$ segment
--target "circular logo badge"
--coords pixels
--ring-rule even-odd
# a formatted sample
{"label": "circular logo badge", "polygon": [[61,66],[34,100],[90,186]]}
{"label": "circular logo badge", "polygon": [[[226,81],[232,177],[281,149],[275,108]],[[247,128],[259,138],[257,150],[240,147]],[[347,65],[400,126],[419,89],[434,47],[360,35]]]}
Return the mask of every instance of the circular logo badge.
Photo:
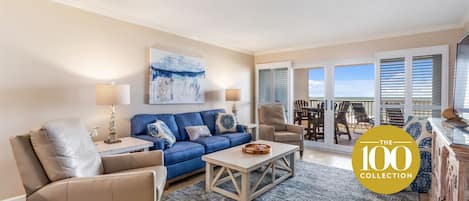
{"label": "circular logo badge", "polygon": [[415,141],[407,132],[400,128],[392,126],[380,126],[372,129],[367,132],[359,138],[353,148],[352,159],[353,171],[358,181],[366,188],[374,192],[382,194],[390,194],[398,192],[409,186],[416,177],[420,166],[420,156],[418,147]]}

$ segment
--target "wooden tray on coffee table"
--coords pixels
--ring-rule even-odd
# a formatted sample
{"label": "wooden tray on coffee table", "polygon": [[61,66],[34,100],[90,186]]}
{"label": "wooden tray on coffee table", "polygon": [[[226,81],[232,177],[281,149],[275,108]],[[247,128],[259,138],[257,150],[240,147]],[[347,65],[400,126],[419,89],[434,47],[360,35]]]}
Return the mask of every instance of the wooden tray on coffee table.
{"label": "wooden tray on coffee table", "polygon": [[271,149],[271,146],[266,144],[252,143],[251,144],[247,144],[242,147],[242,151],[245,153],[252,154],[266,154],[270,153]]}

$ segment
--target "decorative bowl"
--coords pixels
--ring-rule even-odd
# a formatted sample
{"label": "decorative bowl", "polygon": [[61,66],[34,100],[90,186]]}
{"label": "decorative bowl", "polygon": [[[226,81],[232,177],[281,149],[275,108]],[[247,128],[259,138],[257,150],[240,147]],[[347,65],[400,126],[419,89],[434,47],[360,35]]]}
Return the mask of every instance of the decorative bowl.
{"label": "decorative bowl", "polygon": [[251,144],[247,144],[242,147],[242,151],[245,153],[252,154],[266,154],[270,153],[271,149],[271,146],[266,144],[252,143]]}

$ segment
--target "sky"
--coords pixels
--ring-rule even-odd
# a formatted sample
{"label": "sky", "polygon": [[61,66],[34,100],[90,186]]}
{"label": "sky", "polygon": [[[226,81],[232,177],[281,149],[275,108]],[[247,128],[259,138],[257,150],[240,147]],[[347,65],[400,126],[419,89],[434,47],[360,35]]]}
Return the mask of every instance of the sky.
{"label": "sky", "polygon": [[[365,65],[343,66],[339,67],[335,67],[334,72],[335,97],[374,97],[374,85],[375,87],[374,78],[374,64],[367,64]],[[324,79],[325,77],[324,72],[324,68],[313,68],[309,70],[309,97],[324,97]]]}

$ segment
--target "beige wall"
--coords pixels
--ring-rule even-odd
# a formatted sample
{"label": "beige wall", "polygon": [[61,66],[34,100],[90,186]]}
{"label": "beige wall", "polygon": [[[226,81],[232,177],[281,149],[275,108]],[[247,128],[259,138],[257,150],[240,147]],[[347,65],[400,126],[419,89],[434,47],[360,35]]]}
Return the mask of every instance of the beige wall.
{"label": "beige wall", "polygon": [[465,25],[465,32],[468,33],[469,33],[469,22],[466,22]]}
{"label": "beige wall", "polygon": [[[81,117],[89,127],[99,126],[101,137],[105,136],[110,108],[95,105],[95,84],[108,82],[113,80],[119,83],[127,83],[131,85],[131,105],[118,107],[118,133],[123,136],[129,133],[129,120],[132,115],[140,113],[176,113],[223,107],[227,109],[231,109],[231,104],[224,102],[223,89],[229,87],[238,87],[242,89],[242,100],[239,105],[241,121],[248,122],[252,120],[253,69],[254,57],[158,31],[100,16],[44,0],[0,0],[0,123],[0,148],[0,199],[24,194],[12,155],[8,140],[10,136],[26,133],[30,128],[36,127],[47,120],[69,117]],[[206,104],[172,105],[165,106],[145,104],[147,91],[149,58],[148,53],[151,46],[188,55],[204,57],[207,63],[206,74],[207,82]]]}
{"label": "beige wall", "polygon": [[[309,49],[295,51],[283,52],[259,55],[255,55],[255,63],[264,63],[288,60],[292,60],[295,66],[305,67],[302,65],[331,63],[338,62],[345,65],[348,62],[367,60],[373,61],[374,52],[411,48],[415,48],[428,46],[445,45],[449,45],[450,49],[449,53],[450,67],[450,75],[453,75],[454,63],[455,63],[456,43],[463,35],[465,29],[462,28],[450,30],[419,34],[383,39],[361,42]],[[452,80],[450,80],[449,87],[450,88],[449,93],[451,100],[452,88]],[[318,66],[310,66],[314,68]]]}
{"label": "beige wall", "polygon": [[308,85],[309,79],[308,73],[309,69],[295,69],[294,72],[294,90],[295,88],[294,99],[296,100],[300,99],[304,100],[308,100],[309,98],[309,92],[308,88],[309,84]]}

